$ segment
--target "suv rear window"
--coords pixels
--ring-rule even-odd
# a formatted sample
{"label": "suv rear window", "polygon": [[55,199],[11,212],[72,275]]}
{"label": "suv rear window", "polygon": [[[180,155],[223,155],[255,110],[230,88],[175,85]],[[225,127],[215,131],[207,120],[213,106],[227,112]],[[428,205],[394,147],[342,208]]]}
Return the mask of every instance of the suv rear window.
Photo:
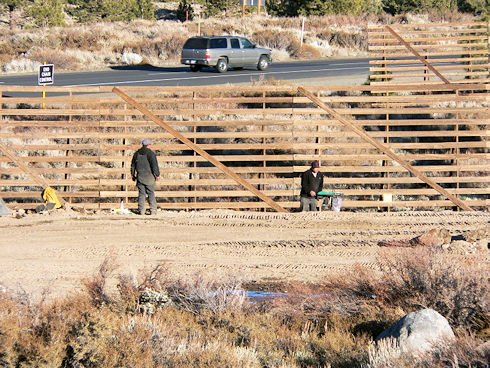
{"label": "suv rear window", "polygon": [[207,47],[208,39],[202,38],[189,38],[185,43],[183,47],[185,49],[207,49]]}
{"label": "suv rear window", "polygon": [[211,39],[210,42],[209,48],[214,49],[223,48],[227,48],[227,40],[224,38],[218,38],[216,39]]}

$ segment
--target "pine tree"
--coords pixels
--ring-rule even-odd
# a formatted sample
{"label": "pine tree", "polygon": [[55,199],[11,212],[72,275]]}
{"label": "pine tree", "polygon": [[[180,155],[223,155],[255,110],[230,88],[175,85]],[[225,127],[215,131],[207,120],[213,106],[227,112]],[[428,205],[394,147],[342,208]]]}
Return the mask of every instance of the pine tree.
{"label": "pine tree", "polygon": [[150,19],[154,19],[154,0],[69,0],[70,4],[74,5],[74,7],[70,8],[69,13],[76,18],[80,22],[88,22],[100,20],[115,21],[129,21],[137,18]]}
{"label": "pine tree", "polygon": [[63,10],[66,3],[62,0],[37,0],[29,7],[27,11],[27,15],[31,17],[34,21],[37,26],[42,27],[59,26],[64,25],[64,12]]}
{"label": "pine tree", "polygon": [[191,4],[188,3],[187,0],[181,0],[177,9],[176,14],[177,18],[182,22],[186,21],[186,19],[191,20],[193,20],[194,16],[194,11]]}
{"label": "pine tree", "polygon": [[208,16],[212,16],[230,9],[238,4],[238,1],[234,0],[206,0],[206,6],[205,4],[206,13]]}

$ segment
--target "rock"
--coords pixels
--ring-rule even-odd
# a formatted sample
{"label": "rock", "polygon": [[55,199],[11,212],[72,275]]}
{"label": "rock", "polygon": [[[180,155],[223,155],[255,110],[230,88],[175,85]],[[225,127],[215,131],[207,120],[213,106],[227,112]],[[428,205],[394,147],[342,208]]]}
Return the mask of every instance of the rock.
{"label": "rock", "polygon": [[449,251],[461,254],[472,254],[476,253],[477,250],[476,243],[472,243],[464,240],[457,240],[450,243],[449,247]]}
{"label": "rock", "polygon": [[490,340],[483,343],[476,348],[476,350],[480,355],[488,357],[489,355],[490,357]]}
{"label": "rock", "polygon": [[484,252],[488,251],[490,242],[490,238],[483,238],[485,239],[481,239],[475,242],[475,244],[477,251]]}
{"label": "rock", "polygon": [[462,234],[465,240],[469,242],[475,242],[484,239],[488,239],[490,236],[490,226],[485,227],[487,228],[481,228],[476,230],[468,231]]}
{"label": "rock", "polygon": [[427,247],[440,247],[451,242],[451,236],[448,230],[442,228],[440,229],[433,229],[428,232],[422,234],[407,241],[399,241],[379,242],[378,245],[381,246],[387,246],[410,247],[422,246]]}
{"label": "rock", "polygon": [[438,247],[439,247],[450,242],[451,240],[451,235],[447,229],[433,229],[428,232],[414,238],[409,241],[410,245],[413,246]]}
{"label": "rock", "polygon": [[445,343],[450,343],[455,341],[455,336],[446,318],[445,318],[437,312],[431,309],[424,309],[422,310],[410,313],[401,318],[395,325],[382,332],[376,339],[376,342],[380,342],[385,339],[392,339],[396,340],[401,352],[420,357]]}
{"label": "rock", "polygon": [[170,297],[163,291],[156,291],[149,288],[145,288],[143,292],[139,297],[140,311],[147,314],[154,314],[158,308],[162,308],[165,304],[169,304],[171,301]]}

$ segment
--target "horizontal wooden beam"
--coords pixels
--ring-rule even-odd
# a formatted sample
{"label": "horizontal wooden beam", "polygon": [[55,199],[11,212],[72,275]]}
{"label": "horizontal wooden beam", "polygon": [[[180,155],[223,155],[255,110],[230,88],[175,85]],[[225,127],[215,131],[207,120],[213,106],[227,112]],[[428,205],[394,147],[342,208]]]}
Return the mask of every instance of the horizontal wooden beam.
{"label": "horizontal wooden beam", "polygon": [[348,119],[340,115],[338,112],[326,105],[314,95],[303,87],[298,87],[298,91],[311,99],[311,101],[335,117],[349,128],[358,134],[362,139],[378,149],[390,158],[398,163],[409,171],[422,181],[428,184],[441,194],[449,199],[458,206],[467,211],[473,211],[471,208],[458,198],[448,192],[434,181],[418,170],[377,140],[373,138],[363,129],[359,127]]}
{"label": "horizontal wooden beam", "polygon": [[180,133],[167,124],[161,119],[145,107],[140,104],[117,87],[113,87],[113,92],[119,95],[121,98],[140,111],[146,116],[169,132],[187,146],[216,166],[228,176],[243,186],[265,202],[271,207],[277,211],[282,212],[287,212],[284,208],[279,205],[241,177],[205,151],[198,145],[186,138]]}

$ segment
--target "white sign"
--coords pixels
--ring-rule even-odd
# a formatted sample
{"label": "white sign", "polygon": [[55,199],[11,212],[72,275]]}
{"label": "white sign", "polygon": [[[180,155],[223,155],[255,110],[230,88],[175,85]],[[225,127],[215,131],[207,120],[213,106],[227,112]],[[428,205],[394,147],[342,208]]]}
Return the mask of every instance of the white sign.
{"label": "white sign", "polygon": [[52,64],[44,64],[39,67],[38,81],[38,85],[54,84],[54,65]]}

